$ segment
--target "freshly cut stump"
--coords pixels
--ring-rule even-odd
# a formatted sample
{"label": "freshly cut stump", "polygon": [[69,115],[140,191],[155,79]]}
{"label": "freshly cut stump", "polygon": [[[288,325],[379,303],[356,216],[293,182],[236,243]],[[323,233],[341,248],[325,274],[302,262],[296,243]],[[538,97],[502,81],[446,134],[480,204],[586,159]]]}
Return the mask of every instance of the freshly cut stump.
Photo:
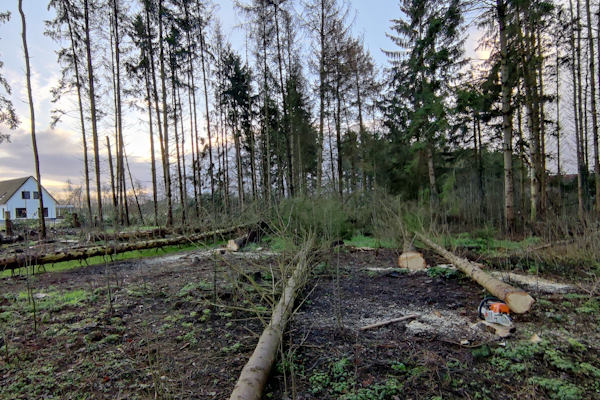
{"label": "freshly cut stump", "polygon": [[422,254],[415,251],[410,251],[402,253],[399,257],[398,262],[398,267],[407,269],[412,272],[421,271],[426,269],[427,265],[425,260]]}
{"label": "freshly cut stump", "polygon": [[432,241],[423,234],[415,233],[421,240],[439,254],[445,258],[457,268],[470,277],[490,292],[490,293],[506,303],[512,311],[518,314],[522,314],[528,312],[535,301],[528,293],[522,290],[505,283],[481,270],[477,265],[448,251]]}

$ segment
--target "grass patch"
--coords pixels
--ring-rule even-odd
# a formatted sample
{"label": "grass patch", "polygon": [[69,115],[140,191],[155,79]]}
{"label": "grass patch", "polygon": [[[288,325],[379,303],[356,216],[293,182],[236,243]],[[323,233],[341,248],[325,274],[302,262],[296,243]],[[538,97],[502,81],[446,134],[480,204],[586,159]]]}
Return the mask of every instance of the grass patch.
{"label": "grass patch", "polygon": [[277,252],[294,251],[297,247],[291,238],[282,236],[267,236],[262,240],[269,245],[270,250]]}
{"label": "grass patch", "polygon": [[[36,308],[38,312],[45,311],[58,311],[67,306],[79,306],[86,302],[90,296],[88,291],[82,290],[76,290],[64,292],[60,292],[52,290],[45,293],[34,293]],[[26,307],[29,301],[28,295],[26,291],[20,291],[17,296],[17,300],[21,306]]]}
{"label": "grass patch", "polygon": [[528,237],[521,241],[501,240],[497,239],[490,235],[484,234],[479,236],[476,231],[475,233],[462,233],[457,236],[449,236],[444,239],[444,242],[452,247],[470,248],[478,252],[490,255],[496,254],[502,251],[509,251],[524,250],[539,243],[540,239],[536,237]]}

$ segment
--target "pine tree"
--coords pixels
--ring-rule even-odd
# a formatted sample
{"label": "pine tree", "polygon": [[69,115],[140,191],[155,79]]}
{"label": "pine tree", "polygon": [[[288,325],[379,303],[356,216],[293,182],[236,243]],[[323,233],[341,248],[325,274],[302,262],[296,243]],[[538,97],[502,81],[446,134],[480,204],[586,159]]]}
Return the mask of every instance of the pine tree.
{"label": "pine tree", "polygon": [[449,126],[448,118],[449,106],[446,101],[452,90],[451,84],[456,81],[457,75],[464,62],[463,58],[462,17],[461,2],[457,0],[437,1],[418,1],[404,0],[399,3],[403,18],[393,20],[392,33],[388,35],[401,50],[385,51],[392,65],[392,82],[390,95],[386,102],[386,111],[390,122],[402,125],[392,128],[397,132],[403,130],[409,139],[417,141],[427,160],[431,204],[436,205],[438,191],[436,182],[435,155],[438,148],[444,144]]}

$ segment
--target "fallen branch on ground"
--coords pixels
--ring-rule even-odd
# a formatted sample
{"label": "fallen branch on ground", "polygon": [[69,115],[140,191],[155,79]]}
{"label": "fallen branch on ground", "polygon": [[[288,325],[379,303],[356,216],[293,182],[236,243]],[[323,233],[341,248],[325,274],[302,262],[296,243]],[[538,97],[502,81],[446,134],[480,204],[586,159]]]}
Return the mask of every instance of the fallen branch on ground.
{"label": "fallen branch on ground", "polygon": [[420,316],[416,314],[414,314],[402,317],[384,321],[370,325],[364,326],[360,328],[360,331],[363,331],[377,328],[395,323],[405,321],[411,319],[417,318]]}
{"label": "fallen branch on ground", "polygon": [[440,255],[445,258],[457,268],[470,277],[490,292],[490,293],[506,303],[513,312],[520,314],[528,312],[535,301],[528,293],[505,283],[481,270],[477,265],[448,251],[432,241],[424,235],[420,233],[416,233],[417,237]]}

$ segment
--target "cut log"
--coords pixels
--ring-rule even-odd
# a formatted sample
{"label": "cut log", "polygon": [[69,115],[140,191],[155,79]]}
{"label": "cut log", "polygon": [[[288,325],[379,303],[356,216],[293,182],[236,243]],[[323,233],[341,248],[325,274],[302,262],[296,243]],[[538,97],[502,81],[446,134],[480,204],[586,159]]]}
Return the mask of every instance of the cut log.
{"label": "cut log", "polygon": [[109,245],[95,246],[90,246],[73,249],[60,250],[46,253],[24,253],[8,255],[0,258],[0,270],[15,269],[27,266],[48,264],[74,260],[85,259],[96,256],[113,255],[130,251],[164,247],[189,243],[193,243],[230,234],[248,226],[237,226],[203,233],[186,236],[179,236],[170,238],[149,240],[129,243],[118,243]]}
{"label": "cut log", "polygon": [[266,383],[277,353],[287,321],[290,317],[297,294],[304,285],[309,271],[309,262],[307,258],[311,246],[307,245],[299,253],[298,262],[293,274],[287,282],[280,299],[273,311],[270,322],[264,330],[252,355],[244,367],[231,395],[229,400],[261,400],[262,392]]}
{"label": "cut log", "polygon": [[513,312],[520,314],[528,312],[535,301],[527,292],[507,284],[483,271],[475,264],[448,251],[432,241],[423,234],[416,233],[417,237],[440,255],[445,258],[457,268],[470,277],[499,299],[505,302]]}
{"label": "cut log", "polygon": [[421,254],[415,251],[410,251],[400,254],[398,261],[398,267],[403,268],[410,270],[411,272],[415,272],[425,270],[427,267],[426,261]]}

